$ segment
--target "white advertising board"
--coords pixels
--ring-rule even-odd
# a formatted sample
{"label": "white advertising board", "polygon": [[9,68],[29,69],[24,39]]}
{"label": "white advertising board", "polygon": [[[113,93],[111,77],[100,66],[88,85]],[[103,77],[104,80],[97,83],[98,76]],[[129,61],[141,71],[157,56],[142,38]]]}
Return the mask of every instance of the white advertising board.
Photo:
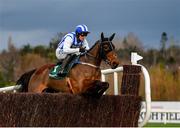
{"label": "white advertising board", "polygon": [[[170,123],[180,123],[180,102],[167,102],[161,101],[157,101],[155,102],[151,102],[151,114],[150,118],[148,122]],[[145,103],[144,101],[142,104],[141,114],[140,112],[139,122],[141,122],[145,115],[146,110]]]}

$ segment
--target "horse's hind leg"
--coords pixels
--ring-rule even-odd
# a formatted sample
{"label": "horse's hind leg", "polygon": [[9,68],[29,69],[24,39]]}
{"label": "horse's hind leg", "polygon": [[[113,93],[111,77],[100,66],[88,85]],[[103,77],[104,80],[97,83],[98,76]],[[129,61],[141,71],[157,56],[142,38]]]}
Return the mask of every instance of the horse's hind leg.
{"label": "horse's hind leg", "polygon": [[49,77],[48,74],[49,74],[49,70],[48,69],[42,72],[43,73],[38,73],[38,71],[35,72],[32,76],[29,82],[28,88],[28,92],[34,92],[41,93],[46,87],[47,89],[47,85]]}

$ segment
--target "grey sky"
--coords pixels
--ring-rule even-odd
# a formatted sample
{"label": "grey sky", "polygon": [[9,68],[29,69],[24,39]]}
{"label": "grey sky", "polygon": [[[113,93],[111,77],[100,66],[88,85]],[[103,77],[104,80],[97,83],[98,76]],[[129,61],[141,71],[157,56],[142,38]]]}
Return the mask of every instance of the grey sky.
{"label": "grey sky", "polygon": [[0,50],[7,47],[7,40],[9,35],[11,35],[16,46],[19,47],[30,42],[32,45],[41,44],[47,45],[51,39],[55,36],[57,32],[67,32],[74,31],[76,25],[81,24],[86,24],[91,32],[92,33],[88,36],[88,40],[93,43],[100,38],[100,32],[104,31],[105,35],[109,35],[115,31],[118,38],[122,38],[130,32],[133,32],[142,42],[145,47],[158,47],[161,33],[165,31],[170,36],[174,36],[175,40],[180,41],[180,0],[0,0]]}

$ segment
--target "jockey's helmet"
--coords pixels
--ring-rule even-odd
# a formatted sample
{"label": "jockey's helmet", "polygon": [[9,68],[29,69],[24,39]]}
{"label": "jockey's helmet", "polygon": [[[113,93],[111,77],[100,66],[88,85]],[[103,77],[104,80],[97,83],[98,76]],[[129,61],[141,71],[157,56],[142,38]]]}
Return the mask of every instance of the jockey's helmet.
{"label": "jockey's helmet", "polygon": [[80,25],[76,26],[76,31],[75,29],[76,35],[86,34],[86,35],[91,32],[88,31],[88,27],[87,26],[83,24],[84,25]]}

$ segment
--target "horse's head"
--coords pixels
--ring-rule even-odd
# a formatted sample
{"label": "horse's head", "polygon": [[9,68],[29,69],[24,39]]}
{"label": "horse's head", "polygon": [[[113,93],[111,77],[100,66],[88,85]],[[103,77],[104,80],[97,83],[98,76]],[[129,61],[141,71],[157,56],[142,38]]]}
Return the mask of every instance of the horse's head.
{"label": "horse's head", "polygon": [[112,69],[118,68],[116,67],[119,65],[119,61],[116,53],[115,52],[115,47],[112,42],[112,41],[115,35],[115,33],[110,36],[109,38],[105,38],[103,33],[101,33],[101,38],[100,51],[100,55],[105,62],[110,65]]}

